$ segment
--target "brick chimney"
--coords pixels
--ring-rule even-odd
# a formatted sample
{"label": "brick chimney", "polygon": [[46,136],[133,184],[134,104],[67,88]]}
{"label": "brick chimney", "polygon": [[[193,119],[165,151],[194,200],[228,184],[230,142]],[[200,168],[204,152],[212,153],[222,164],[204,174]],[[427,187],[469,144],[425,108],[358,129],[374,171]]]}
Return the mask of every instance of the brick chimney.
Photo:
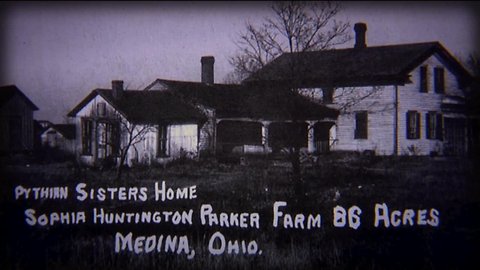
{"label": "brick chimney", "polygon": [[118,99],[122,97],[124,89],[123,86],[123,81],[121,80],[112,80],[112,92],[114,99]]}
{"label": "brick chimney", "polygon": [[201,82],[207,84],[214,84],[214,64],[215,60],[213,56],[203,56],[201,59],[201,66],[202,64],[201,71]]}
{"label": "brick chimney", "polygon": [[366,37],[367,25],[364,23],[359,22],[354,25],[355,37],[355,43],[354,48],[365,48],[367,47],[366,42]]}

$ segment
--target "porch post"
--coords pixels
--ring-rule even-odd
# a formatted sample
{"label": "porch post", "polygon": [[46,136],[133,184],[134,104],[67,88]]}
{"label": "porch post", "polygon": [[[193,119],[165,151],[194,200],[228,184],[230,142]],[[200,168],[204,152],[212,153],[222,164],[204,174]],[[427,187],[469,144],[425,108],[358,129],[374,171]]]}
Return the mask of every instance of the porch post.
{"label": "porch post", "polygon": [[316,149],[314,137],[314,125],[318,122],[316,121],[306,121],[308,125],[307,128],[308,139],[307,148],[308,153],[312,153],[316,151]]}
{"label": "porch post", "polygon": [[94,137],[92,143],[91,147],[93,148],[91,152],[92,152],[93,158],[93,163],[95,167],[97,165],[98,155],[98,123],[96,119],[92,119],[92,132]]}
{"label": "porch post", "polygon": [[262,121],[262,144],[264,149],[264,153],[267,154],[270,152],[269,141],[268,139],[269,135],[269,126],[271,122],[269,121]]}

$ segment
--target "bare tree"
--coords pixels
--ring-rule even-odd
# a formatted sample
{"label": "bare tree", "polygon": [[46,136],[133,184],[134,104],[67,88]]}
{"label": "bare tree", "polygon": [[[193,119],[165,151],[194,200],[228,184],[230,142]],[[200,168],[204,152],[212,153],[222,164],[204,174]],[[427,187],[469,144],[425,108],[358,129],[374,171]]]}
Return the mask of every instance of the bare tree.
{"label": "bare tree", "polygon": [[301,52],[328,49],[347,42],[351,39],[348,30],[351,24],[340,21],[334,19],[341,10],[340,4],[335,2],[309,2],[294,1],[290,2],[277,2],[272,6],[273,16],[265,19],[259,27],[247,22],[245,32],[239,34],[239,38],[236,44],[240,52],[229,60],[233,67],[235,76],[244,79],[267,64],[275,58],[283,53]]}
{"label": "bare tree", "polygon": [[136,151],[135,145],[142,142],[146,139],[146,135],[150,132],[154,132],[157,130],[154,125],[136,124],[131,123],[121,116],[118,113],[116,118],[119,125],[117,137],[118,135],[120,139],[119,141],[112,140],[111,142],[118,152],[119,160],[116,173],[116,181],[120,180],[122,175],[123,169],[126,164],[129,150],[133,147]]}
{"label": "bare tree", "polygon": [[[265,18],[259,27],[247,22],[245,32],[241,33],[236,44],[239,49],[238,54],[231,58],[230,62],[234,68],[234,75],[229,75],[230,79],[235,78],[245,79],[283,53],[295,53],[328,49],[347,42],[351,39],[349,32],[350,23],[335,20],[341,9],[340,3],[334,2],[295,2],[277,2],[272,5],[273,16]],[[300,150],[302,143],[296,138],[302,133],[295,128],[301,126],[301,122],[296,111],[290,111],[292,126],[285,134],[295,138],[288,138],[288,155],[292,165],[293,178],[298,195],[304,195],[301,175],[300,158]],[[299,92],[298,86],[295,81],[299,74],[295,74],[299,64],[294,57],[290,57],[289,69],[291,78],[290,85],[282,85],[278,91],[278,95],[285,93],[284,98],[289,99],[289,91]],[[294,110],[301,109],[291,106]]]}

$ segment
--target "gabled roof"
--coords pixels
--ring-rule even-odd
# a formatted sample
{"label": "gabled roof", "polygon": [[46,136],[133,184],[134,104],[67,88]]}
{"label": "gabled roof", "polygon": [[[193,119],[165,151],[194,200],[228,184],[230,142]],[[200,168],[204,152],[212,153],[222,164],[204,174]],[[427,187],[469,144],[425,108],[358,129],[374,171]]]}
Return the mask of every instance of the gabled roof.
{"label": "gabled roof", "polygon": [[6,86],[1,86],[0,89],[0,106],[2,106],[16,94],[20,96],[25,102],[27,104],[33,109],[31,110],[37,110],[39,109],[25,94],[14,85],[8,85]]}
{"label": "gabled roof", "polygon": [[[196,104],[200,104],[214,109],[218,118],[248,118],[268,120],[283,120],[302,119],[307,120],[311,119],[336,118],[338,115],[338,111],[312,101],[296,93],[277,87],[259,87],[250,85],[207,84],[196,82],[189,82],[158,79],[153,83],[158,83],[165,86],[168,89],[182,96],[182,98]],[[152,90],[148,92],[153,92],[156,90]]]}
{"label": "gabled roof", "polygon": [[177,122],[200,121],[205,120],[205,116],[193,106],[185,102],[169,91],[150,91],[128,90],[124,90],[121,98],[114,98],[111,89],[95,89],[71,111],[67,115],[73,117],[86,105],[94,98],[98,95],[100,95],[125,117],[129,122],[137,124],[155,124],[169,122]]}
{"label": "gabled roof", "polygon": [[423,43],[357,48],[291,53],[283,54],[245,80],[246,83],[256,81],[283,83],[292,83],[296,87],[336,87],[403,84],[409,82],[408,74],[416,67],[429,57],[436,53],[441,57],[447,67],[464,82],[470,80],[470,75],[454,57],[438,42]]}
{"label": "gabled roof", "polygon": [[195,104],[199,104],[216,110],[217,115],[222,115],[237,105],[241,94],[242,94],[240,85],[228,84],[206,84],[198,82],[179,81],[171,80],[158,79],[154,81],[166,87],[166,89],[170,90],[181,96],[186,100]]}
{"label": "gabled roof", "polygon": [[60,133],[67,139],[75,139],[75,125],[73,124],[54,124],[49,127],[45,129],[42,133],[43,133],[50,129],[53,129]]}

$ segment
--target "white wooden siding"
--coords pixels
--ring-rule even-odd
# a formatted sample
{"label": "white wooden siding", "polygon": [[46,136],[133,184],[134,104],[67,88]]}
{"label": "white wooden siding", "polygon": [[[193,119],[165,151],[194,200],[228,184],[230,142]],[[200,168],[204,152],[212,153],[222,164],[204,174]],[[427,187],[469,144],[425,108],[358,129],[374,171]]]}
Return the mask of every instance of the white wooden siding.
{"label": "white wooden siding", "polygon": [[[80,110],[77,114],[73,121],[76,126],[76,140],[74,152],[77,153],[78,160],[83,163],[89,165],[94,165],[95,161],[95,157],[97,154],[96,144],[92,141],[92,155],[83,155],[82,146],[82,132],[81,119],[84,117],[95,117],[97,114],[97,104],[101,102],[106,104],[105,109],[106,115],[111,116],[116,115],[116,111],[101,95],[97,95]],[[95,134],[96,132],[96,128],[94,125],[92,132]],[[121,137],[121,142],[124,143],[125,139]],[[129,161],[130,157],[126,159]]]}
{"label": "white wooden siding", "polygon": [[[326,104],[330,107],[340,109],[340,114],[330,133],[333,140],[331,151],[360,151],[371,150],[380,155],[390,155],[395,153],[395,85],[382,86],[382,87],[372,95],[350,106],[343,106],[364,96],[375,87],[336,88],[334,94],[333,104]],[[443,153],[443,141],[426,139],[426,114],[430,111],[435,111],[441,113],[441,103],[450,100],[449,96],[465,97],[463,91],[459,89],[459,85],[456,76],[447,67],[437,55],[432,55],[410,73],[411,83],[398,87],[398,154],[403,155],[415,154],[422,155],[428,155],[432,152]],[[420,139],[406,139],[406,115],[407,111],[416,111],[420,113]],[[355,139],[355,111],[368,111],[368,139]],[[445,94],[435,93],[434,88],[434,67],[443,67],[445,72]],[[427,78],[428,82],[428,93],[420,93],[420,66],[428,66]],[[321,88],[301,89],[301,94],[317,100],[322,100]],[[460,114],[447,114],[443,113],[443,117],[458,118],[465,117]]]}
{"label": "white wooden siding", "polygon": [[198,145],[198,128],[197,124],[179,124],[177,125],[171,125],[169,130],[170,154],[171,156],[178,157],[182,154],[196,155],[198,151],[197,147]]}
{"label": "white wooden siding", "polygon": [[[334,142],[331,148],[332,151],[338,150],[341,151],[357,151],[362,152],[366,150],[371,150],[380,155],[389,155],[393,153],[394,149],[394,106],[395,88],[392,86],[384,86],[380,87],[369,87],[341,88],[335,89],[333,107],[342,108],[344,104],[349,103],[356,99],[357,103],[342,109],[336,122],[335,133],[330,135],[335,135]],[[368,111],[368,139],[355,139],[355,111]]]}
{"label": "white wooden siding", "polygon": [[[403,86],[399,86],[399,154],[404,155],[414,154],[423,155],[428,155],[432,152],[436,152],[440,154],[443,152],[443,142],[439,140],[426,139],[426,114],[431,111],[441,112],[441,104],[446,95],[457,96],[464,97],[463,90],[460,90],[456,76],[443,64],[439,57],[433,55],[421,64],[410,73],[412,83]],[[420,113],[420,139],[406,139],[406,115],[407,111],[416,111]],[[445,71],[445,94],[435,93],[434,88],[434,67],[443,67]],[[420,66],[428,66],[427,78],[428,82],[428,92],[424,93],[420,92]]]}
{"label": "white wooden siding", "polygon": [[[131,166],[137,164],[165,163],[177,158],[183,153],[187,153],[189,157],[198,155],[198,124],[175,124],[167,126],[167,144],[169,157],[158,157],[157,153],[158,147],[158,128],[154,125],[149,126],[141,125],[135,126],[135,134],[148,127],[148,130],[140,141],[131,146],[128,150],[126,161],[127,165]],[[96,115],[97,105],[100,102],[106,102],[106,115],[112,117],[118,117],[114,108],[104,99],[99,94],[79,111],[73,122],[77,126],[76,133],[76,142],[75,149],[79,159],[84,163],[89,165],[93,165],[95,161],[96,151],[95,146],[91,155],[82,155],[82,138],[81,121],[82,117],[91,117]],[[120,125],[121,133],[120,138],[121,148],[124,148],[128,141],[126,129],[132,129],[132,124],[126,122],[124,118],[120,116],[124,124]],[[93,132],[95,132],[95,126]]]}

